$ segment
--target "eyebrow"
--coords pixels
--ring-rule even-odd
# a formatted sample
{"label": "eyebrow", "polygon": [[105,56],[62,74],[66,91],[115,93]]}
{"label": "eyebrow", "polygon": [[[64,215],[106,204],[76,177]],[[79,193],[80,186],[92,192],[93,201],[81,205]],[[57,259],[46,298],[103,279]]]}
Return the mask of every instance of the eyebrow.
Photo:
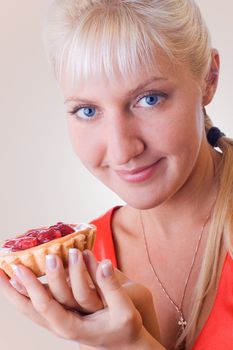
{"label": "eyebrow", "polygon": [[[148,80],[140,84],[135,88],[131,90],[129,90],[127,94],[129,95],[133,95],[136,94],[144,88],[149,85],[153,83],[153,82],[160,81],[168,81],[168,79],[164,77],[153,77]],[[76,97],[71,97],[67,99],[66,99],[64,103],[66,103],[70,101],[77,101],[91,103],[89,102],[91,101],[80,98]]]}

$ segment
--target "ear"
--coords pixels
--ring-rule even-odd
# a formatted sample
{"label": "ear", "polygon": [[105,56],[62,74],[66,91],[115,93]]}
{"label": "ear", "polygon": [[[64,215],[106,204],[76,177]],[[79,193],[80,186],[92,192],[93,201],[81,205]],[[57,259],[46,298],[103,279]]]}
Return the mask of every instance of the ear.
{"label": "ear", "polygon": [[218,51],[216,49],[212,49],[211,62],[211,64],[208,72],[206,76],[204,81],[203,96],[202,100],[203,106],[205,106],[209,104],[212,100],[216,91],[218,82],[220,63],[220,59]]}

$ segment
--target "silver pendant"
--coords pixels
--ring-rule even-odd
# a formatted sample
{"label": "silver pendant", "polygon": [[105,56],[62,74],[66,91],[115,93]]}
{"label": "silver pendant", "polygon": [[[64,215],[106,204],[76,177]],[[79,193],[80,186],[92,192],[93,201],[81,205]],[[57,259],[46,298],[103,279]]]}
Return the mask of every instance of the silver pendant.
{"label": "silver pendant", "polygon": [[179,327],[180,325],[183,332],[184,331],[187,324],[187,323],[184,318],[182,312],[179,320],[178,323]]}

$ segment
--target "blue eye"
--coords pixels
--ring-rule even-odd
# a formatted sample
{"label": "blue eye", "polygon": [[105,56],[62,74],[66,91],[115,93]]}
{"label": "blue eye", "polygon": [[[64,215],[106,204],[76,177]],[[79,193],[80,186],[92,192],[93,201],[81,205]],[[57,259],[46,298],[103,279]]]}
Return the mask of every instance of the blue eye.
{"label": "blue eye", "polygon": [[95,108],[91,107],[84,107],[86,108],[82,108],[78,111],[80,112],[83,111],[83,113],[86,117],[90,117],[94,116],[96,111],[95,112]]}
{"label": "blue eye", "polygon": [[95,117],[96,113],[96,108],[91,106],[85,106],[83,107],[77,107],[73,109],[70,113],[72,115],[74,115],[81,119],[94,119],[91,117]]}
{"label": "blue eye", "polygon": [[141,107],[147,107],[154,106],[160,103],[164,97],[162,94],[157,94],[153,93],[155,94],[149,94],[143,97],[139,100],[137,104]]}
{"label": "blue eye", "polygon": [[158,100],[158,96],[154,95],[150,95],[145,97],[146,103],[148,103],[150,105],[154,105],[156,104]]}

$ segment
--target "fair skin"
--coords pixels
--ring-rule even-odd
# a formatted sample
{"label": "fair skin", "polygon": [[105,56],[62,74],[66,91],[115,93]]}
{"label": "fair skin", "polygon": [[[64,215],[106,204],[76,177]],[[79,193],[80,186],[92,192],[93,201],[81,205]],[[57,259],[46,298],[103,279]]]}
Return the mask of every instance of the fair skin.
{"label": "fair skin", "polygon": [[[65,271],[59,258],[55,256],[57,263],[57,270],[51,270],[47,264],[46,274],[48,279],[48,286],[44,287],[32,272],[20,264],[15,272],[15,280],[21,284],[17,286],[18,292],[12,288],[6,276],[0,270],[0,280],[1,290],[6,298],[23,313],[39,325],[49,330],[59,337],[93,346],[97,349],[149,349],[164,350],[164,347],[146,330],[146,325],[153,330],[155,336],[158,337],[157,322],[150,293],[144,287],[132,282],[119,272],[114,271],[110,263],[106,261],[99,265],[92,253],[88,251],[89,263],[85,264],[81,252],[78,252],[79,258],[76,264],[69,263],[69,275],[73,293],[73,297],[70,296],[70,289],[65,278]],[[86,302],[75,293],[80,292],[80,279],[84,285],[86,281],[86,267],[98,291],[98,299],[105,303],[105,308],[95,312],[87,311],[93,307],[94,303],[94,296],[89,294]],[[96,310],[101,308],[96,304]],[[60,301],[63,293],[64,299]],[[144,313],[145,319],[141,317]],[[64,305],[60,304],[63,300]],[[90,304],[86,305],[88,300]]]}
{"label": "fair skin", "polygon": [[[164,312],[164,296],[152,280],[143,247],[139,217],[139,209],[142,212],[153,264],[158,267],[168,291],[174,291],[173,298],[179,303],[184,283],[190,264],[200,228],[212,205],[217,189],[214,173],[221,159],[220,155],[210,147],[205,138],[202,108],[212,101],[217,85],[217,74],[219,67],[219,58],[217,52],[213,51],[211,68],[207,79],[195,79],[188,65],[177,66],[174,70],[162,54],[150,75],[142,70],[128,79],[116,79],[113,84],[104,77],[93,79],[77,86],[76,95],[70,90],[67,80],[62,86],[68,112],[76,108],[76,114],[68,117],[68,127],[74,150],[87,169],[97,178],[121,197],[128,204],[118,211],[113,222],[113,229],[119,266],[123,274],[116,270],[114,274],[104,279],[101,268],[89,252],[87,267],[96,289],[90,291],[86,277],[84,262],[81,258],[76,266],[76,273],[72,273],[74,266],[69,267],[72,292],[65,279],[65,273],[59,258],[56,271],[47,271],[50,292],[43,288],[33,274],[25,268],[23,277],[17,277],[24,286],[24,294],[29,295],[30,299],[18,293],[9,285],[7,277],[1,272],[0,285],[6,297],[36,322],[48,328],[60,336],[78,341],[97,348],[116,349],[173,349],[176,329],[170,329],[171,320],[175,313]],[[119,174],[119,170],[129,170],[150,165],[161,158],[159,166],[149,179],[135,183],[129,182]],[[187,313],[192,294],[193,284],[198,273],[208,230],[207,228],[187,294],[183,310]],[[63,308],[62,304],[79,311],[83,310],[93,316],[79,316]],[[179,261],[179,274],[175,274],[166,266],[173,266],[175,261]],[[141,260],[135,271],[135,263],[140,255]],[[156,307],[159,325],[157,321],[153,300]],[[158,325],[162,334],[160,340]],[[195,234],[187,237],[190,232]]]}
{"label": "fair skin", "polygon": [[[164,57],[160,60],[159,68],[155,69],[153,76],[170,79],[154,81],[131,96],[128,91],[151,78],[146,75],[134,75],[131,79],[115,81],[112,90],[104,79],[80,86],[75,101],[68,102],[68,111],[80,104],[85,104],[82,100],[88,100],[87,106],[96,106],[96,119],[86,122],[72,117],[68,119],[69,130],[74,150],[87,168],[101,181],[122,197],[129,204],[115,215],[113,228],[119,266],[127,275],[145,285],[154,293],[154,302],[158,305],[158,294],[163,299],[160,287],[155,289],[149,269],[146,278],[144,266],[147,260],[142,258],[144,251],[138,209],[144,209],[143,214],[154,266],[159,266],[159,271],[168,290],[176,290],[172,297],[179,304],[185,281],[191,264],[193,253],[201,227],[213,203],[218,188],[213,174],[221,158],[208,144],[204,136],[202,107],[210,103],[217,87],[217,74],[219,67],[219,56],[214,50],[209,78],[197,81],[187,67],[177,67],[174,72]],[[160,157],[165,157],[165,161],[151,180],[138,185],[128,183],[120,178],[115,170],[136,168],[150,164]],[[160,326],[164,346],[170,349],[174,341],[177,329],[167,332],[173,309],[165,308],[161,301]],[[169,97],[152,109],[147,106],[143,108],[145,101],[135,104],[137,97],[151,91],[166,93]],[[179,261],[179,270],[183,272],[178,275],[166,268],[173,265],[175,261]],[[187,313],[192,291],[192,283],[190,283],[185,302]],[[202,257],[208,232],[207,228],[204,235],[198,258]],[[193,286],[200,269],[200,263],[197,262],[192,278]],[[69,97],[73,95],[64,83],[63,89],[65,96]],[[141,256],[141,266],[135,270],[134,260]],[[85,117],[82,109],[75,115]],[[191,235],[187,242],[187,232],[196,233]],[[140,227],[139,231],[131,228]],[[100,97],[104,96],[104,104]]]}

